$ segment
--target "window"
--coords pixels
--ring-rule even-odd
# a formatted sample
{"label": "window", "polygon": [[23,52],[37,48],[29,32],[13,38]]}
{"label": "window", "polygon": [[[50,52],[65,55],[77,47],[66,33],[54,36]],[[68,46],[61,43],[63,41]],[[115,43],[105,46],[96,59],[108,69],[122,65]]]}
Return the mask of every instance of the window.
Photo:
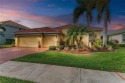
{"label": "window", "polygon": [[123,34],[123,42],[125,42],[125,34]]}

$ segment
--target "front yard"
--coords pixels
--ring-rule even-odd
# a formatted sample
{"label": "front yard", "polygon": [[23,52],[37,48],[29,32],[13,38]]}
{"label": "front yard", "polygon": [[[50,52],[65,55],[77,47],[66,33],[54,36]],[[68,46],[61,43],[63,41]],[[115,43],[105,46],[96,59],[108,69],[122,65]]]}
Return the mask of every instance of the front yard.
{"label": "front yard", "polygon": [[114,71],[125,72],[125,48],[120,48],[118,49],[114,52],[96,53],[88,55],[81,54],[81,55],[66,53],[60,52],[48,51],[41,53],[37,53],[25,56],[20,58],[14,59],[14,61],[28,62],[37,63],[49,64],[56,65],[66,66],[75,67],[81,68],[92,69],[97,70],[110,71]]}
{"label": "front yard", "polygon": [[23,80],[18,80],[20,79],[6,77],[0,76],[0,83],[34,83],[34,82]]}

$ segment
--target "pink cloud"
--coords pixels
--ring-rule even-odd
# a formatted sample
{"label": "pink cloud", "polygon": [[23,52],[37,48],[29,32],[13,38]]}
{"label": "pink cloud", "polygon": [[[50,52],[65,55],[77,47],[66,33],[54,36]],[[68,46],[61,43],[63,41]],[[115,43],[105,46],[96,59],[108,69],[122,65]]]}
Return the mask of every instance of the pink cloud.
{"label": "pink cloud", "polygon": [[112,20],[110,25],[109,26],[109,30],[114,30],[123,29],[121,28],[125,27],[125,22],[121,20]]}
{"label": "pink cloud", "polygon": [[[0,11],[0,20],[1,18],[0,22],[2,20],[6,20],[4,19],[9,20],[21,20],[21,22],[27,20],[25,21],[30,21],[31,23],[31,21],[35,23],[35,22],[38,23],[36,22],[43,24],[47,26],[48,25],[64,25],[67,23],[63,22],[62,22],[55,20],[54,19],[43,16],[38,16],[30,14],[24,13],[25,12],[21,12],[14,10],[9,10],[5,9],[7,10],[3,9],[0,9],[1,13]],[[28,23],[27,25],[29,25]]]}

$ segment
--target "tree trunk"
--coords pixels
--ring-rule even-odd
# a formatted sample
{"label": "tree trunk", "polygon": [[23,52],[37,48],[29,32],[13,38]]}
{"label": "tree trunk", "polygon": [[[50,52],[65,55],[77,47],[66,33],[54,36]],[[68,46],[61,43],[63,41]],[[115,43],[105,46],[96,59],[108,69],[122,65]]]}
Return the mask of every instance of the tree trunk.
{"label": "tree trunk", "polygon": [[106,25],[103,29],[103,47],[106,47],[107,45],[107,27]]}

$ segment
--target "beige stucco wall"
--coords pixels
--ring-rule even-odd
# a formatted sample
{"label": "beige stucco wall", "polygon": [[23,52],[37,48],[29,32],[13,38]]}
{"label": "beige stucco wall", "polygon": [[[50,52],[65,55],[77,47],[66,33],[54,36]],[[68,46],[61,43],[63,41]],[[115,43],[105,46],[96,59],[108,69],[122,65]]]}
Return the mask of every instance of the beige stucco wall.
{"label": "beige stucco wall", "polygon": [[83,36],[82,42],[83,40],[84,45],[88,46],[89,44],[89,35],[85,35],[87,36]]}
{"label": "beige stucco wall", "polygon": [[97,39],[100,39],[101,37],[101,32],[99,31],[98,31],[94,32],[94,33]]}
{"label": "beige stucco wall", "polygon": [[121,45],[123,43],[122,38],[122,34],[119,34],[115,35],[109,36],[109,40],[118,40]]}
{"label": "beige stucco wall", "polygon": [[18,36],[16,36],[15,39],[15,46],[18,46]]}

